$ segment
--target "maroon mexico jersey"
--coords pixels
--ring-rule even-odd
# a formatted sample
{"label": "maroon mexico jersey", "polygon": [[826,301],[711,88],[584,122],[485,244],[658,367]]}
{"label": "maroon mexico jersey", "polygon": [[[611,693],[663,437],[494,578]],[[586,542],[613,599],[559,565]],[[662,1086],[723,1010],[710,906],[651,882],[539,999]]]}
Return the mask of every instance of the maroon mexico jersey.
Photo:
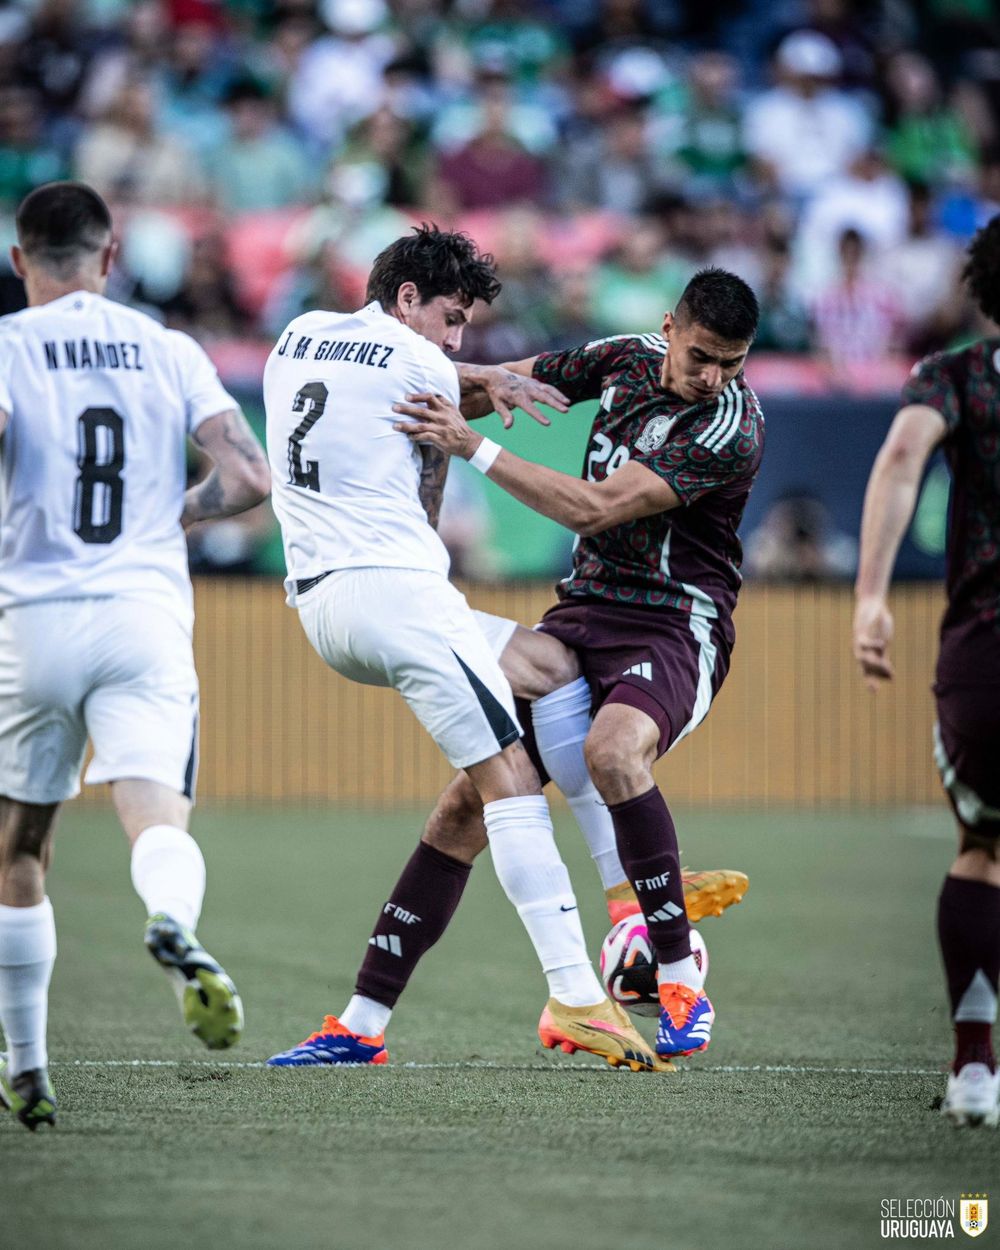
{"label": "maroon mexico jersey", "polygon": [[939,681],[965,682],[1000,681],[1000,340],[994,337],[958,351],[931,355],[918,363],[903,390],[903,403],[930,406],[941,414],[949,430],[942,445],[954,479],[949,516],[946,567],[948,605],[942,625],[942,648],[938,666]]}
{"label": "maroon mexico jersey", "polygon": [[573,402],[600,397],[581,474],[588,481],[602,481],[629,460],[637,460],[664,479],[683,502],[680,508],[641,518],[577,540],[571,574],[560,584],[560,596],[587,597],[618,603],[670,608],[729,621],[739,591],[742,548],[736,532],[764,450],[764,423],[758,399],[741,374],[730,382],[717,398],[691,405],[663,388],[659,381],[667,344],[659,335],[621,336],[600,340],[571,351],[541,354],[534,363],[533,376],[562,390]]}

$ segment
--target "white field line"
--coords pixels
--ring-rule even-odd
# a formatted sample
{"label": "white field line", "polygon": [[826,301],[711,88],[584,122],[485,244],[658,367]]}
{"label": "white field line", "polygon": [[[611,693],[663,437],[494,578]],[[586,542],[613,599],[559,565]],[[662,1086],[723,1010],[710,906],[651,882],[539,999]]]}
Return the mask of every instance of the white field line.
{"label": "white field line", "polygon": [[[683,1069],[684,1073],[803,1075],[848,1075],[904,1077],[927,1076],[941,1076],[945,1069],[909,1068],[845,1067],[814,1065],[708,1065],[697,1063],[693,1067]],[[617,1071],[606,1064],[590,1063],[560,1064],[554,1063],[518,1064],[476,1060],[468,1061],[424,1063],[410,1062],[385,1065],[388,1070],[415,1071],[462,1071],[477,1070],[511,1072],[515,1071],[571,1073],[582,1070],[598,1071],[613,1076]],[[266,1069],[267,1065],[262,1061],[121,1059],[117,1060],[77,1059],[51,1062],[50,1067],[129,1069],[171,1069],[190,1068],[252,1070]],[[338,1065],[350,1067],[366,1065]]]}

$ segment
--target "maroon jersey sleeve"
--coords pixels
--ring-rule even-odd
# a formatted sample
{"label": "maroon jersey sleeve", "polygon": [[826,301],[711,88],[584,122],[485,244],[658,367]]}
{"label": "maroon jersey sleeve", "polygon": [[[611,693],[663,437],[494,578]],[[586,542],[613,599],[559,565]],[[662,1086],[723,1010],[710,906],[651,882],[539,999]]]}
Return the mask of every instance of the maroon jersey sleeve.
{"label": "maroon jersey sleeve", "polygon": [[938,353],[927,357],[917,363],[902,390],[902,404],[907,405],[916,404],[929,406],[939,412],[951,432],[960,422],[961,403],[952,366],[955,357],[945,353]]}
{"label": "maroon jersey sleeve", "polygon": [[536,357],[532,371],[533,377],[556,387],[574,402],[600,397],[603,387],[603,379],[607,373],[628,358],[637,346],[636,336],[622,335],[593,341],[581,347],[559,352],[546,352]]}
{"label": "maroon jersey sleeve", "polygon": [[640,461],[658,474],[671,486],[684,505],[691,504],[707,493],[733,483],[751,481],[759,465],[762,448],[762,430],[756,403],[747,402],[727,409],[714,406],[700,414],[670,439],[660,451]]}

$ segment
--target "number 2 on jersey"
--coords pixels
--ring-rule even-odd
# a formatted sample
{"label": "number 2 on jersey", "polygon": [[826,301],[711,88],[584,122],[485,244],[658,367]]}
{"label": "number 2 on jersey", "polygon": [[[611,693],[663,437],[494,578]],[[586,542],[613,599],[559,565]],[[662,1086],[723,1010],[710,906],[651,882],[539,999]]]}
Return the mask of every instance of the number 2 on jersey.
{"label": "number 2 on jersey", "polygon": [[321,382],[315,381],[306,384],[295,395],[292,407],[293,414],[304,413],[304,417],[288,440],[289,484],[320,491],[319,465],[317,460],[307,460],[303,467],[302,454],[302,444],[307,434],[324,414],[329,389]]}
{"label": "number 2 on jersey", "polygon": [[121,534],[125,484],[122,477],[125,461],[124,424],[122,417],[113,409],[104,407],[87,408],[78,418],[78,466],[80,470],[76,483],[74,503],[74,531],[85,544],[109,544]]}

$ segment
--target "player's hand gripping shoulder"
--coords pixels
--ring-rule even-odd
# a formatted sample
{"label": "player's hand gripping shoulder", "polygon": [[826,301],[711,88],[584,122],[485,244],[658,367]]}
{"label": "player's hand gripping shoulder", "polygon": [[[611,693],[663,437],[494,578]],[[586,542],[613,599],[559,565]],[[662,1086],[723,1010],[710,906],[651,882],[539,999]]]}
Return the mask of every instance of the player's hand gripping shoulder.
{"label": "player's hand gripping shoulder", "polygon": [[407,395],[407,401],[394,404],[393,411],[412,420],[408,422],[395,422],[394,428],[408,435],[415,442],[422,445],[430,444],[447,455],[455,455],[465,459],[470,459],[482,437],[474,432],[461,412],[440,394],[422,393]]}
{"label": "player's hand gripping shoulder", "polygon": [[867,688],[875,693],[883,682],[892,680],[894,672],[889,655],[889,649],[893,636],[894,624],[892,615],[885,600],[877,595],[858,599],[855,610],[853,625],[853,651]]}
{"label": "player's hand gripping shoulder", "polygon": [[230,410],[205,419],[193,433],[192,440],[213,460],[213,467],[205,479],[187,491],[181,521],[185,528],[198,521],[238,514],[251,508],[263,501],[269,493],[271,483],[269,466],[262,449],[242,413],[237,410]]}
{"label": "player's hand gripping shoulder", "polygon": [[461,413],[469,421],[495,412],[500,416],[505,428],[510,428],[514,421],[514,409],[520,408],[541,425],[548,426],[551,422],[538,406],[544,404],[561,413],[567,412],[571,403],[559,389],[531,377],[531,359],[513,365],[485,366],[461,363],[457,364],[461,390]]}

